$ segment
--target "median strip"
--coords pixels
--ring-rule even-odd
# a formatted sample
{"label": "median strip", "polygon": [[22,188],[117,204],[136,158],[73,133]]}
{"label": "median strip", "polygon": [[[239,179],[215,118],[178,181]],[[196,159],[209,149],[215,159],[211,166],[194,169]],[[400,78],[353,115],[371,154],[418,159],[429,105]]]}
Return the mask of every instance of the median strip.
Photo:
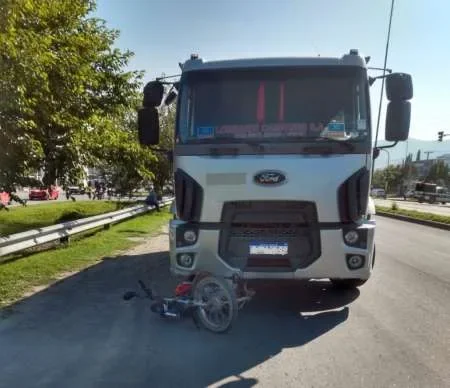
{"label": "median strip", "polygon": [[392,206],[391,208],[377,205],[376,208],[376,214],[382,216],[388,217],[400,220],[414,223],[437,228],[446,230],[450,230],[450,216],[441,215],[430,213],[417,211],[413,210],[401,209],[396,206]]}

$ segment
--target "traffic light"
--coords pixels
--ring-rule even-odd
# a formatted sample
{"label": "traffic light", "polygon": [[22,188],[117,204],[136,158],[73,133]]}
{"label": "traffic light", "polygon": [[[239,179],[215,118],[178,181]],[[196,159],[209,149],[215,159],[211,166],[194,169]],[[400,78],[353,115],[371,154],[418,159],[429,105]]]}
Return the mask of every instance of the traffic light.
{"label": "traffic light", "polygon": [[444,132],[443,131],[439,131],[438,134],[438,141],[441,142],[443,141]]}

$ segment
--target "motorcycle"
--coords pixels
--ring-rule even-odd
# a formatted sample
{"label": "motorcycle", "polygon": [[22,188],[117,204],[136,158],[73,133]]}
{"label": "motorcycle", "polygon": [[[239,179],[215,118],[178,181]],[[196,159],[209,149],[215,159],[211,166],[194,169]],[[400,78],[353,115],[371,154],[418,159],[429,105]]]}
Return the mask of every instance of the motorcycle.
{"label": "motorcycle", "polygon": [[163,318],[167,318],[179,320],[186,316],[190,316],[193,320],[197,327],[202,327],[214,333],[224,333],[230,330],[237,317],[239,310],[243,308],[245,304],[251,300],[254,295],[254,291],[248,289],[246,283],[237,277],[227,278],[220,278],[207,273],[198,274],[190,281],[183,281],[176,286],[174,297],[156,297],[153,291],[146,286],[140,279],[139,284],[144,294],[141,295],[134,291],[130,291],[124,294],[123,299],[127,301],[135,297],[143,297],[151,300],[151,311]]}

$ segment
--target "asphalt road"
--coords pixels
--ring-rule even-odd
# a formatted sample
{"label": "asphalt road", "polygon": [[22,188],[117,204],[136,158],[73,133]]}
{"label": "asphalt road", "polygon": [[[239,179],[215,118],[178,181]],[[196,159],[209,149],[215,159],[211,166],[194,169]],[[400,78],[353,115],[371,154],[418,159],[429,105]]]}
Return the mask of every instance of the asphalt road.
{"label": "asphalt road", "polygon": [[119,258],[104,260],[97,265],[62,281],[3,312],[4,317],[0,322],[0,387],[202,387],[206,386],[239,387],[450,387],[450,232],[378,217],[376,270],[370,281],[358,291],[337,292],[325,281],[291,284],[277,289],[273,283],[256,287],[257,296],[241,313],[233,330],[225,335],[216,335],[197,329],[191,321],[167,322],[152,314],[145,299],[137,299],[127,302],[121,300],[122,293],[135,286],[138,278],[149,279],[160,293],[168,292],[174,281],[168,281],[167,236],[161,236]]}
{"label": "asphalt road", "polygon": [[405,201],[402,199],[395,200],[393,199],[382,200],[384,199],[374,199],[376,204],[382,206],[391,207],[392,202],[396,202],[400,208],[408,210],[414,210],[424,212],[432,213],[442,215],[450,216],[450,203],[444,204],[446,205],[440,204],[436,204],[422,203],[409,201]]}

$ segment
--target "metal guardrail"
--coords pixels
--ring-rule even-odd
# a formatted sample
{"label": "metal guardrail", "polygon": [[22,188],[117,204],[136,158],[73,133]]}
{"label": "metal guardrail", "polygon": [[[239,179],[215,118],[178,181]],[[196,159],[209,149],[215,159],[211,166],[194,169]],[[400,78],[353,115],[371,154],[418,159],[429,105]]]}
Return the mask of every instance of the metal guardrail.
{"label": "metal guardrail", "polygon": [[[154,209],[154,206],[143,205],[139,205],[133,207],[89,217],[41,228],[31,230],[6,236],[0,237],[0,257],[40,245],[58,240],[62,242],[67,241],[70,236],[95,228],[102,226],[107,227],[112,224],[125,219],[133,217],[137,215]],[[169,198],[160,202],[160,206],[166,206],[170,204],[173,199]]]}

